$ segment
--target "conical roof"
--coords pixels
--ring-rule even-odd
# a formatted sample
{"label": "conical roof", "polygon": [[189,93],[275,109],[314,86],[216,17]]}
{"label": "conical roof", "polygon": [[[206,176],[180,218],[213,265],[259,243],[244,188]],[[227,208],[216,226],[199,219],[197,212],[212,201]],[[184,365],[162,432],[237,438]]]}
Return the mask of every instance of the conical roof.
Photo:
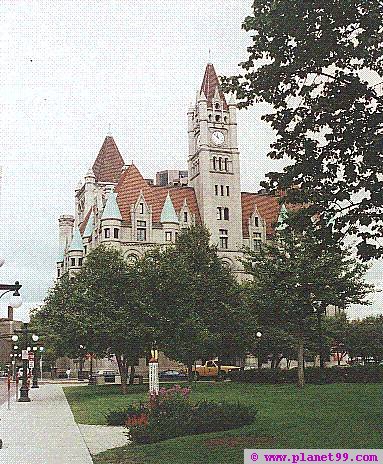
{"label": "conical roof", "polygon": [[68,252],[75,251],[84,251],[84,248],[82,239],[80,231],[78,227],[77,226],[74,230],[74,232],[71,244],[68,250]]}
{"label": "conical roof", "polygon": [[172,202],[169,192],[168,192],[165,200],[161,214],[161,223],[179,223],[179,220]]}
{"label": "conical roof", "polygon": [[102,146],[92,168],[97,182],[117,183],[121,175],[121,170],[125,163],[112,136],[106,136]]}
{"label": "conical roof", "polygon": [[94,214],[93,211],[90,215],[85,228],[83,236],[85,238],[91,237],[93,233],[94,229]]}
{"label": "conical roof", "polygon": [[200,92],[203,92],[207,99],[208,107],[212,107],[212,101],[216,93],[217,88],[218,92],[220,98],[223,103],[223,108],[228,110],[228,106],[223,92],[220,85],[218,77],[214,68],[213,64],[209,63],[208,62],[205,72]]}
{"label": "conical roof", "polygon": [[115,193],[111,192],[108,195],[107,199],[101,218],[101,220],[109,219],[113,219],[122,220],[122,216],[118,206],[116,198],[117,196]]}

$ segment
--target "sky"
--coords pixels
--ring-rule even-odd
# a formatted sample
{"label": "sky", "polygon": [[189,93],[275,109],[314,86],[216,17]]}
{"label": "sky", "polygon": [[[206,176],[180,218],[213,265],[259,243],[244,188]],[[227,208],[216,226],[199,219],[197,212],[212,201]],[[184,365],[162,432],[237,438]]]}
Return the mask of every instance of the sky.
{"label": "sky", "polygon": [[[240,71],[238,64],[246,58],[246,48],[250,43],[250,35],[240,28],[244,18],[251,13],[251,0],[191,0],[81,1],[4,1],[0,2],[0,164],[2,171],[0,206],[0,254],[6,261],[0,272],[0,281],[10,283],[18,280],[22,283],[23,307],[15,312],[15,317],[26,319],[28,311],[42,302],[55,277],[58,251],[58,217],[62,214],[74,214],[74,189],[93,163],[109,128],[127,164],[133,161],[145,178],[153,178],[160,169],[187,169],[187,110],[201,84],[205,67],[210,57],[219,75],[231,75]],[[241,160],[241,182],[243,191],[256,191],[267,172],[281,169],[283,162],[270,160],[266,155],[274,136],[270,127],[260,119],[269,109],[265,104],[257,104],[250,109],[238,113],[238,135]],[[382,312],[383,295],[378,293],[372,296],[373,304],[367,308],[350,308],[351,317]],[[368,274],[368,279],[379,287],[382,276],[382,263],[375,263]],[[5,296],[0,302],[0,317],[5,317],[7,301]]]}

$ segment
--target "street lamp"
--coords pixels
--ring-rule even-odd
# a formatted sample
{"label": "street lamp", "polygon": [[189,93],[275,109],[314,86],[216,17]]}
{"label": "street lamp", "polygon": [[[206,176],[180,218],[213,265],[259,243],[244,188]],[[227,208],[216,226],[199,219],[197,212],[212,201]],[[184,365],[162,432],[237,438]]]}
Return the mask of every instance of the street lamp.
{"label": "street lamp", "polygon": [[258,361],[258,369],[261,369],[262,365],[261,356],[260,341],[262,336],[262,332],[258,331],[256,334],[256,336],[258,339],[258,344],[257,342],[258,348],[258,357],[257,355]]}

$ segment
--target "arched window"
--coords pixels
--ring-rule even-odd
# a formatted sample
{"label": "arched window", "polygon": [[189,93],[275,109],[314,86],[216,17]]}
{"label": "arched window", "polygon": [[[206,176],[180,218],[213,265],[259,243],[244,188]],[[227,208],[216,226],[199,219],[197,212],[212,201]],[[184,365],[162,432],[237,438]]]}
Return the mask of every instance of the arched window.
{"label": "arched window", "polygon": [[229,220],[229,208],[225,207],[223,212],[223,216],[224,220]]}
{"label": "arched window", "polygon": [[213,120],[212,119],[212,114],[209,114],[208,117],[209,121]]}
{"label": "arched window", "polygon": [[224,160],[224,170],[227,171],[228,171],[228,160],[226,157]]}
{"label": "arched window", "polygon": [[216,158],[214,155],[213,160],[213,169],[216,170]]}
{"label": "arched window", "polygon": [[220,172],[222,169],[222,159],[223,158],[219,157],[218,161],[218,165]]}
{"label": "arched window", "polygon": [[215,118],[216,122],[219,122],[221,118],[221,116],[220,115],[216,115]]}
{"label": "arched window", "polygon": [[219,102],[215,103],[215,109],[219,109],[220,108],[220,104],[218,103]]}

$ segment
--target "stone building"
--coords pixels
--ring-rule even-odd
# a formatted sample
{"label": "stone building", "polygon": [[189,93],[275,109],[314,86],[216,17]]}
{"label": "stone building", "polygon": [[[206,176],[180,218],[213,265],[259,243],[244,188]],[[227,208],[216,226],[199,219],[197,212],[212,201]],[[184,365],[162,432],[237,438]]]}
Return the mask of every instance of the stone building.
{"label": "stone building", "polygon": [[157,173],[155,185],[152,180],[145,179],[134,164],[126,164],[112,136],[106,137],[93,165],[75,190],[75,215],[64,215],[59,218],[60,254],[57,264],[58,278],[65,272],[75,273],[81,266],[85,257],[93,248],[102,243],[109,244],[121,250],[128,260],[135,260],[153,246],[171,244],[182,229],[196,223],[204,223],[210,231],[212,242],[218,245],[218,254],[240,280],[243,275],[243,268],[239,261],[244,246],[256,250],[271,236],[281,210],[277,197],[262,193],[240,192],[240,162],[237,138],[236,102],[232,97],[228,102],[222,91],[213,65],[209,63],[206,68],[202,84],[194,104],[188,110],[188,138],[189,144],[188,171],[164,171]]}

